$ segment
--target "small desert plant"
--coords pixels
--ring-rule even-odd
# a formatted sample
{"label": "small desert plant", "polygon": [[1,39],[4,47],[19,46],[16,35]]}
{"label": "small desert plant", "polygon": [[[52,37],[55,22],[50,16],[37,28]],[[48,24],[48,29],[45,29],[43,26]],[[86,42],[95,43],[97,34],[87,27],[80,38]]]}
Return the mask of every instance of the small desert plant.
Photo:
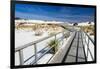
{"label": "small desert plant", "polygon": [[35,36],[40,36],[44,33],[40,31],[35,31]]}
{"label": "small desert plant", "polygon": [[35,25],[33,28],[33,31],[36,31],[37,29],[37,27]]}
{"label": "small desert plant", "polygon": [[64,38],[66,38],[66,39],[70,36],[70,32],[66,32],[65,34],[64,32]]}
{"label": "small desert plant", "polygon": [[95,33],[94,32],[90,32],[90,35],[95,35]]}
{"label": "small desert plant", "polygon": [[53,47],[51,46],[55,46],[51,49],[50,53],[51,52],[54,54],[57,52],[59,44],[59,41],[56,39],[52,40],[48,43],[48,46]]}

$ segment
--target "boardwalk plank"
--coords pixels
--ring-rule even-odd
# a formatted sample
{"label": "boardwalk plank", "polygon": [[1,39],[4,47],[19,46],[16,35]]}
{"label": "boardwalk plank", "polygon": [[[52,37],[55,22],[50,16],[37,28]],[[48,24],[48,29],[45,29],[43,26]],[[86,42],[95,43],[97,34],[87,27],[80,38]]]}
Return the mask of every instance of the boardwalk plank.
{"label": "boardwalk plank", "polygon": [[[83,44],[82,44],[81,32],[77,32],[76,36],[75,37],[74,41],[73,42],[72,46],[71,46],[71,48],[68,54],[68,56],[66,56],[66,60],[65,60],[65,63],[68,63],[68,62],[76,62],[76,59],[77,59],[77,62],[84,62],[85,61],[84,50],[83,50]],[[70,55],[72,55],[71,57]],[[78,45],[78,46],[77,46]],[[78,48],[77,47],[78,47]]]}

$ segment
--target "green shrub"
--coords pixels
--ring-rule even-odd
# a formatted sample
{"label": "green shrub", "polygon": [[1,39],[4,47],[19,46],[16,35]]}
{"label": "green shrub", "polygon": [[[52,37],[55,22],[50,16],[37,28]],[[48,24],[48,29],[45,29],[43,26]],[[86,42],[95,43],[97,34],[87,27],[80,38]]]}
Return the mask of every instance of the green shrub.
{"label": "green shrub", "polygon": [[51,50],[50,52],[54,54],[58,51],[59,41],[55,39],[53,40],[51,40],[48,44],[48,46],[52,47],[53,46],[54,46]]}
{"label": "green shrub", "polygon": [[35,31],[35,36],[40,36],[44,33],[40,31]]}

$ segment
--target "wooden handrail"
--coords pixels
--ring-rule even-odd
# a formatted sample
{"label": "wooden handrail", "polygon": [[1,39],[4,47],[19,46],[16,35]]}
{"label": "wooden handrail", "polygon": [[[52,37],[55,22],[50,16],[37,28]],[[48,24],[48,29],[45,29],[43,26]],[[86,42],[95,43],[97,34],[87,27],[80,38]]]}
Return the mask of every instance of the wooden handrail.
{"label": "wooden handrail", "polygon": [[94,44],[94,42],[87,33],[84,32],[93,44]]}

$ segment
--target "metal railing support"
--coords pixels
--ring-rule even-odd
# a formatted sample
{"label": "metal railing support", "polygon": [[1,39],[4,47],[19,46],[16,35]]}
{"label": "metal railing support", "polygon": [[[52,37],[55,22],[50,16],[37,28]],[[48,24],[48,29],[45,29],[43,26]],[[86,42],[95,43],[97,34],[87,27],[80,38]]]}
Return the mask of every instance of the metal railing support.
{"label": "metal railing support", "polygon": [[62,32],[63,39],[62,40],[62,46],[64,43],[64,32]]}
{"label": "metal railing support", "polygon": [[56,41],[56,36],[58,35],[55,35],[55,39]]}
{"label": "metal railing support", "polygon": [[35,64],[37,64],[37,50],[36,43],[34,43],[34,47],[35,57]]}
{"label": "metal railing support", "polygon": [[89,39],[88,37],[87,49],[87,58],[88,60],[88,56],[89,52],[88,53],[89,45]]}
{"label": "metal railing support", "polygon": [[[91,51],[89,47],[91,46],[89,45],[91,41],[94,46],[94,41],[90,38],[88,34],[84,32],[85,37],[85,41],[87,48],[86,52],[87,54],[86,58],[87,56],[87,61],[89,57],[89,53],[92,59],[93,60],[94,60],[93,55],[92,56]],[[86,40],[86,38],[87,38],[87,39]]]}
{"label": "metal railing support", "polygon": [[19,53],[20,65],[23,65],[24,63],[23,52],[23,50],[19,50]]}

